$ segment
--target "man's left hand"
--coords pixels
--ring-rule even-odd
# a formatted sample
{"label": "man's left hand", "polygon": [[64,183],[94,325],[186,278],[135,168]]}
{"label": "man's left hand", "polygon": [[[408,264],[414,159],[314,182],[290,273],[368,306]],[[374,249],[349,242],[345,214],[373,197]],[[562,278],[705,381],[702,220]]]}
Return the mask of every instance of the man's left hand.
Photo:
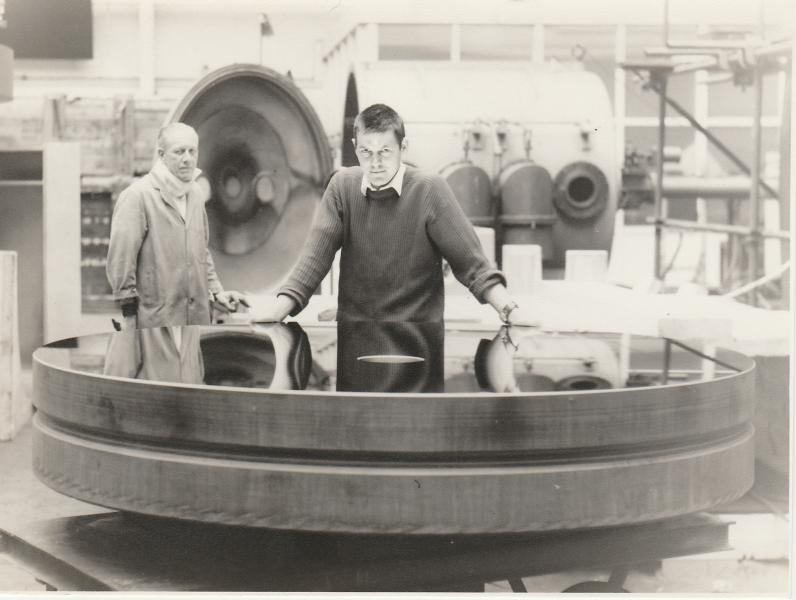
{"label": "man's left hand", "polygon": [[250,307],[250,302],[243,293],[231,290],[214,294],[214,304],[219,308],[227,312],[237,312],[239,305]]}
{"label": "man's left hand", "polygon": [[523,307],[519,306],[509,313],[507,324],[522,327],[541,327],[541,321],[538,316],[531,311]]}

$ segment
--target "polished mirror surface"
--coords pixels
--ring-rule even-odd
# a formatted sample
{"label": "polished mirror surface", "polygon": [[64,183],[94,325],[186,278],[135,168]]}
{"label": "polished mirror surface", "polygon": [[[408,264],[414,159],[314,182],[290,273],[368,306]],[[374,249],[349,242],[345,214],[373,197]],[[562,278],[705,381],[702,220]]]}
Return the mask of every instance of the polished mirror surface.
{"label": "polished mirror surface", "polygon": [[170,327],[125,331],[72,338],[40,348],[36,360],[75,371],[156,382],[280,390],[311,390],[324,392],[431,393],[567,393],[680,384],[724,378],[752,368],[753,362],[743,355],[704,343],[688,344],[672,340],[624,334],[600,333],[554,333],[519,327],[463,327],[439,322],[427,323],[354,321],[304,327],[295,322],[250,326]]}

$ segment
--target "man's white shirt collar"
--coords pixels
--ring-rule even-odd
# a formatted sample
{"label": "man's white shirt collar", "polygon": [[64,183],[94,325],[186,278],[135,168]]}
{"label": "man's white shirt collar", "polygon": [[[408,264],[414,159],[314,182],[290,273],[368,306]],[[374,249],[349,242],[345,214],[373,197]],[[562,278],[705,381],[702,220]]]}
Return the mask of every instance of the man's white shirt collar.
{"label": "man's white shirt collar", "polygon": [[[393,188],[399,196],[401,195],[406,166],[403,162],[399,168],[389,185],[387,185],[381,189]],[[366,172],[364,172],[361,187],[361,192],[364,196],[368,187],[375,189],[370,183]]]}

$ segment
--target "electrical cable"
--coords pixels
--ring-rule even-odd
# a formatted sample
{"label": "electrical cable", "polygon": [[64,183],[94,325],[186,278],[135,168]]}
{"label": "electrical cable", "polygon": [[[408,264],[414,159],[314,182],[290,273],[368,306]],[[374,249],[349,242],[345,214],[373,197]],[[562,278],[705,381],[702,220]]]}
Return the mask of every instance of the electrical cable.
{"label": "electrical cable", "polygon": [[673,266],[675,261],[677,258],[682,246],[684,234],[682,232],[678,232],[678,240],[677,245],[673,254],[668,264],[662,272],[660,276],[661,281],[664,281],[666,276]]}

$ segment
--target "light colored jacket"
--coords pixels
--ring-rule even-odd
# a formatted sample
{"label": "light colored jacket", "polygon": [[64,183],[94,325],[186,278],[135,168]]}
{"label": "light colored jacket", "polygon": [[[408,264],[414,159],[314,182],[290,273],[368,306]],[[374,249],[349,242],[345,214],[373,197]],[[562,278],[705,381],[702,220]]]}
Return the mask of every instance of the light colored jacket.
{"label": "light colored jacket", "polygon": [[120,194],[113,213],[107,264],[107,275],[116,300],[138,297],[138,328],[153,327],[210,324],[210,295],[223,291],[208,247],[209,231],[207,216],[197,183],[193,184],[188,194],[185,220],[181,215],[176,205],[161,192],[162,185],[151,172],[131,185]]}
{"label": "light colored jacket", "polygon": [[103,374],[108,375],[152,381],[181,383],[202,384],[204,377],[204,366],[200,343],[201,327],[180,327],[181,340],[179,346],[176,341],[174,328],[164,327],[137,330],[129,329],[111,334],[105,358]]}

